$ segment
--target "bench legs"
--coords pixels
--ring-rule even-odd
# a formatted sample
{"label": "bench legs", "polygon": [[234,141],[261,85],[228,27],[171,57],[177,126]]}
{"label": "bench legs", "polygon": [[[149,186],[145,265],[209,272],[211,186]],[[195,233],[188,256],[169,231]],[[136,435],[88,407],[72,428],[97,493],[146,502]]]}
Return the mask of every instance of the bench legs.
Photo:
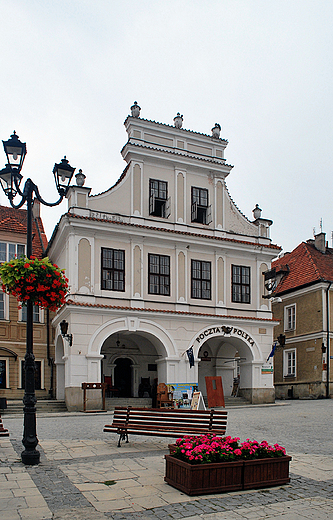
{"label": "bench legs", "polygon": [[121,446],[120,442],[125,440],[126,438],[126,443],[130,442],[128,440],[128,436],[127,432],[121,432],[119,435],[119,439],[117,447],[121,447]]}

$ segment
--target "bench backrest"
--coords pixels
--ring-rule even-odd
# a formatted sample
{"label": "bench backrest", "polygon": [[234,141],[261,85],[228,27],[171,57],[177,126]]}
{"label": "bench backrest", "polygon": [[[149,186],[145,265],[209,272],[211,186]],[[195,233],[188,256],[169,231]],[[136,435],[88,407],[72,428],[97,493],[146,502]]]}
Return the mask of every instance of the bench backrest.
{"label": "bench backrest", "polygon": [[123,407],[115,407],[113,422],[112,426],[121,428],[124,427],[138,429],[149,429],[161,431],[166,430],[193,433],[209,432],[210,431],[221,434],[225,434],[227,422],[227,412],[224,410],[199,410],[177,409],[155,409]]}

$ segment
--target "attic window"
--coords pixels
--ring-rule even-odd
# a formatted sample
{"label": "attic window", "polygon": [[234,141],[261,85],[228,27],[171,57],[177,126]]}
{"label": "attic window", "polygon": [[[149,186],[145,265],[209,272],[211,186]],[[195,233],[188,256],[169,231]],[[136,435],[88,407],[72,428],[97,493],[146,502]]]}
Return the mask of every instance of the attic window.
{"label": "attic window", "polygon": [[150,179],[149,184],[149,214],[155,216],[164,218],[168,218],[170,215],[170,197],[168,200],[168,183],[164,181],[158,180]]}

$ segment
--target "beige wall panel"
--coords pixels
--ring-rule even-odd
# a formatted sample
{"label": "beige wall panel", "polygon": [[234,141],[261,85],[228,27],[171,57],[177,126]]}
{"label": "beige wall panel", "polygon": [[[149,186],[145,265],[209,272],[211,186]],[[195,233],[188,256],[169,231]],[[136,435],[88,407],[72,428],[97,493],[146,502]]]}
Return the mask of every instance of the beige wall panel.
{"label": "beige wall panel", "polygon": [[86,195],[78,193],[77,196],[77,200],[79,208],[80,207],[84,207],[85,209],[86,205]]}
{"label": "beige wall panel", "polygon": [[220,257],[218,260],[218,274],[217,272],[218,280],[218,301],[223,303],[224,299],[224,262],[223,258]]}
{"label": "beige wall panel", "polygon": [[185,256],[183,252],[178,253],[178,298],[183,298],[184,300],[186,299],[185,278]]}
{"label": "beige wall panel", "polygon": [[141,169],[139,165],[135,165],[134,167],[133,176],[133,208],[134,212],[137,211],[140,215],[141,213]]}
{"label": "beige wall panel", "polygon": [[142,264],[141,257],[141,250],[139,246],[135,246],[134,251],[134,283],[133,294],[141,297],[142,293],[141,284],[141,268]]}
{"label": "beige wall panel", "polygon": [[78,285],[79,291],[83,287],[87,287],[90,292],[91,288],[91,245],[87,239],[84,238],[79,241],[78,250]]}
{"label": "beige wall panel", "polygon": [[184,212],[184,178],[182,173],[178,173],[177,178],[177,217],[178,219],[182,219],[183,222],[185,217]]}
{"label": "beige wall panel", "polygon": [[218,180],[216,187],[216,202],[217,208],[216,206],[217,223],[216,221],[217,226],[221,226],[223,229],[223,188],[222,183]]}

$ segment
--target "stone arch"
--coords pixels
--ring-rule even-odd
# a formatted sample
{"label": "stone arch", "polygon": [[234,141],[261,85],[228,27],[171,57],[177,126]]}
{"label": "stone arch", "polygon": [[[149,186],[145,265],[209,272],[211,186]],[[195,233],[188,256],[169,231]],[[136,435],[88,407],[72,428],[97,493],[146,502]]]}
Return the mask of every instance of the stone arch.
{"label": "stone arch", "polygon": [[[257,343],[246,329],[226,326],[227,327],[207,327],[198,332],[192,342],[195,359],[198,359],[198,376],[199,388],[205,396],[206,392],[204,376],[221,376],[225,395],[227,397],[231,395],[234,377],[240,374],[240,394],[244,390],[244,396],[251,401],[254,387],[259,385],[258,367],[262,365],[263,359],[261,350]],[[227,329],[226,333],[223,328]]]}
{"label": "stone arch", "polygon": [[107,338],[111,335],[126,331],[132,332],[149,338],[149,339],[156,349],[157,353],[164,358],[173,357],[178,355],[172,339],[168,332],[161,326],[149,320],[136,318],[131,318],[125,317],[112,320],[99,327],[91,337],[88,347],[88,352],[87,357],[97,355],[99,355],[102,346]]}

